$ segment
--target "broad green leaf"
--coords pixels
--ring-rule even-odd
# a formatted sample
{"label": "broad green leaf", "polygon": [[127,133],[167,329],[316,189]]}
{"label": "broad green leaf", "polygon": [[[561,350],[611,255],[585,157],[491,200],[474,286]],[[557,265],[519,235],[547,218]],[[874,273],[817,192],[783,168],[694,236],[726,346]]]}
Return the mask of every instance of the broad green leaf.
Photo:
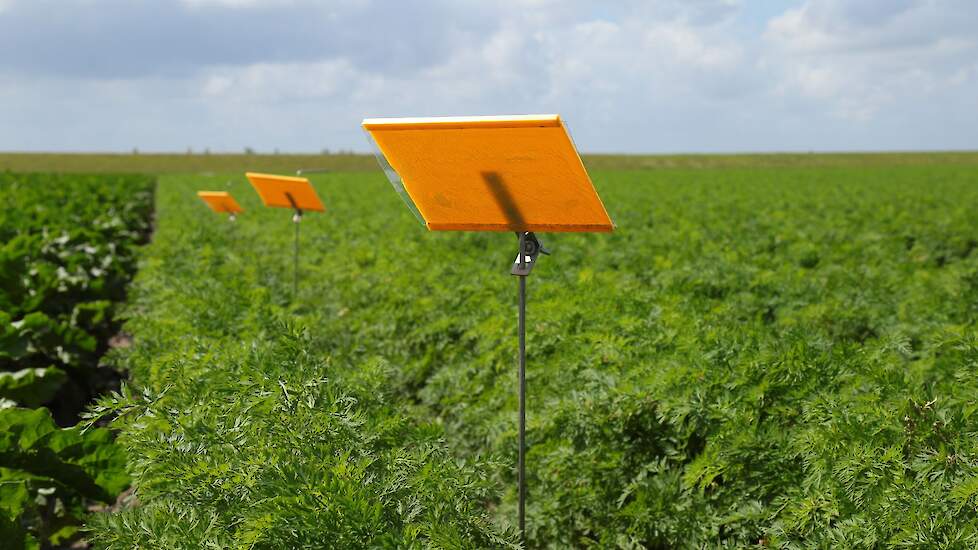
{"label": "broad green leaf", "polygon": [[22,406],[29,407],[37,407],[49,401],[55,394],[67,378],[66,372],[55,367],[46,368],[30,368],[12,372],[0,372],[0,398],[5,398],[15,401]]}
{"label": "broad green leaf", "polygon": [[0,466],[26,472],[32,475],[50,478],[69,490],[86,497],[109,503],[127,484],[124,455],[112,440],[110,431],[103,429],[94,429],[83,433],[77,428],[57,428],[46,409],[27,409],[14,408],[0,410]]}

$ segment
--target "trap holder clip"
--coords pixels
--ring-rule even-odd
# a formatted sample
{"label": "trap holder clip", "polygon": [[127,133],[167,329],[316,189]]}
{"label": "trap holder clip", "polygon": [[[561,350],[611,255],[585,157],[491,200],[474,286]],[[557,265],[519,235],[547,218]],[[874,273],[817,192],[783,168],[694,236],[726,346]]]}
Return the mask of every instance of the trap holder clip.
{"label": "trap holder clip", "polygon": [[512,267],[511,274],[515,276],[520,276],[524,277],[529,275],[533,267],[536,265],[539,254],[549,255],[550,253],[540,242],[533,232],[517,232],[516,234],[519,240],[519,251]]}

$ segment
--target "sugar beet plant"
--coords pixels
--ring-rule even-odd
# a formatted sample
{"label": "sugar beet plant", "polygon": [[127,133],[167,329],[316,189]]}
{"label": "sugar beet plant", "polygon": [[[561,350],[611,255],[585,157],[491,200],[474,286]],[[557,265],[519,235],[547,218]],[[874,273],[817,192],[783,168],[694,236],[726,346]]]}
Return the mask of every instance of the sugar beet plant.
{"label": "sugar beet plant", "polygon": [[135,268],[134,249],[148,234],[152,204],[152,179],[140,176],[93,177],[10,174],[0,174],[0,314],[0,537],[5,548],[71,543],[77,537],[80,519],[91,502],[112,503],[128,483],[124,456],[107,429],[58,428],[76,422],[86,403],[118,376],[99,366],[99,357],[106,351],[109,338],[119,329],[113,310],[125,294],[125,286]]}
{"label": "sugar beet plant", "polygon": [[[978,176],[973,165],[603,171],[592,175],[620,230],[609,236],[543,235],[553,253],[535,269],[529,317],[528,546],[533,548],[842,547],[972,548],[978,543],[977,338],[978,224],[970,207],[978,201]],[[507,274],[515,239],[509,234],[430,235],[415,223],[379,174],[332,174],[315,181],[330,213],[303,221],[302,287],[297,301],[289,302],[291,225],[281,213],[261,210],[243,182],[231,185],[247,210],[235,225],[205,213],[192,193],[226,179],[168,176],[158,187],[159,232],[147,251],[128,316],[137,343],[120,360],[131,368],[134,389],[102,401],[95,413],[116,418],[141,505],[119,514],[99,516],[92,533],[104,547],[499,547],[514,542],[516,429],[514,281]]]}

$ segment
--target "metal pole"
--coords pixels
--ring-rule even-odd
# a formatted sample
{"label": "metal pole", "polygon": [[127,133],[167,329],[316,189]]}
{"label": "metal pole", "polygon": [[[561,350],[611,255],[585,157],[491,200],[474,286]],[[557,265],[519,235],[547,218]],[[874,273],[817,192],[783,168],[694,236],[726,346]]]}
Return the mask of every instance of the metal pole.
{"label": "metal pole", "polygon": [[299,243],[300,241],[299,236],[301,216],[302,215],[297,212],[293,219],[295,227],[294,252],[294,266],[293,289],[293,301],[297,301],[297,294],[299,275]]}
{"label": "metal pole", "polygon": [[518,471],[519,493],[519,526],[521,537],[521,542],[525,545],[526,541],[525,528],[525,506],[526,492],[525,459],[526,452],[525,433],[526,424],[525,403],[526,386],[525,377],[526,358],[525,349],[526,286],[526,276],[519,276],[519,404],[519,462]]}
{"label": "metal pole", "polygon": [[[525,425],[526,421],[525,408],[525,393],[526,389],[525,376],[526,357],[525,352],[526,285],[526,274],[518,275],[519,283],[519,318],[518,322],[519,342],[519,444],[518,467],[519,503],[518,508],[521,542],[525,545],[526,541],[525,526],[525,505],[526,493],[525,460],[526,451],[525,436]],[[519,265],[521,270],[526,267],[526,232],[520,232],[519,239]]]}
{"label": "metal pole", "polygon": [[302,219],[303,211],[289,192],[285,192],[285,195],[295,212],[293,216],[292,220],[295,225],[294,256],[294,266],[293,289],[292,297],[294,302],[297,298],[298,281],[299,275],[298,271],[299,253],[299,225]]}

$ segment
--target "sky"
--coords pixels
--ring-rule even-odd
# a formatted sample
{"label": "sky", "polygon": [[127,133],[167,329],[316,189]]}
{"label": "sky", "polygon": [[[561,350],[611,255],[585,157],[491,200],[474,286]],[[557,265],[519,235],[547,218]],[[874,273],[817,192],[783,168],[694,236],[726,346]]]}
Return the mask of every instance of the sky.
{"label": "sky", "polygon": [[370,151],[359,123],[364,117],[558,113],[568,122],[578,147],[585,152],[630,153],[922,150],[978,150],[978,2],[971,0],[629,0],[588,2],[575,0],[334,0],[0,0],[0,151],[160,151],[269,152]]}

